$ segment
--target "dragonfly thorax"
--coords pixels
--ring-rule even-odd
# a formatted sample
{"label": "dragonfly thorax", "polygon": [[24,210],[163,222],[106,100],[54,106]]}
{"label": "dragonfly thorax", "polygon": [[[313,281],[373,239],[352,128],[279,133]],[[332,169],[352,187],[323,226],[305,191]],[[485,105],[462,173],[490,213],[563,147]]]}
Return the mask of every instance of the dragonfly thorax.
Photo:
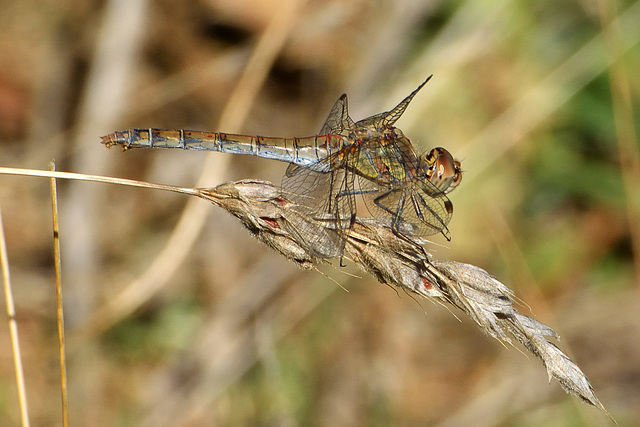
{"label": "dragonfly thorax", "polygon": [[364,143],[368,143],[372,141],[378,141],[385,137],[383,132],[382,132],[374,126],[370,125],[371,126],[366,126],[357,128],[353,130],[349,137],[352,141],[356,141],[361,144]]}

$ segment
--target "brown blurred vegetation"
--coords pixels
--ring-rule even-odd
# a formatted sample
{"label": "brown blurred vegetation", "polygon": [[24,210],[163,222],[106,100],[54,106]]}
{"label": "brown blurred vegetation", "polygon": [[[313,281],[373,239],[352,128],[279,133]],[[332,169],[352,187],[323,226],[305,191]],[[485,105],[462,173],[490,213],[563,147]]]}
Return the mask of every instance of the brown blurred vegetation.
{"label": "brown blurred vegetation", "polygon": [[[621,425],[640,425],[640,185],[638,163],[640,1],[572,1],[299,1],[290,16],[288,3],[253,0],[59,1],[1,1],[0,24],[0,150],[3,166],[44,169],[54,157],[60,170],[118,176],[193,187],[208,156],[201,153],[105,150],[98,137],[114,130],[135,127],[185,128],[280,136],[307,136],[318,131],[332,103],[345,91],[354,120],[391,108],[430,74],[435,75],[397,124],[421,151],[443,145],[462,161],[465,179],[451,197],[455,207],[451,243],[434,237],[436,257],[477,264],[514,289],[523,302],[522,311],[553,327],[563,338],[560,344],[589,377],[599,398]],[[607,425],[606,417],[547,383],[542,365],[482,335],[469,320],[425,301],[415,301],[349,268],[325,268],[323,273],[300,271],[249,237],[229,215],[211,206],[203,229],[195,228],[195,246],[170,246],[178,265],[161,262],[147,289],[131,283],[150,267],[174,231],[187,199],[178,195],[90,183],[60,182],[64,281],[72,425],[285,425],[505,425]],[[2,176],[0,190],[24,360],[32,425],[58,425],[60,419],[55,304],[48,182],[44,179]],[[220,128],[221,116],[255,48],[275,18],[286,37],[273,62],[256,63],[267,72],[265,82],[254,90],[255,102],[239,103],[244,113],[225,113],[230,128]],[[278,162],[213,153],[206,167],[218,174],[207,185],[243,178],[262,178],[278,183],[286,165]],[[8,332],[0,327],[0,416],[3,425],[20,425]],[[140,303],[129,313],[117,307],[125,289],[139,289]],[[110,319],[93,330],[98,315]]]}

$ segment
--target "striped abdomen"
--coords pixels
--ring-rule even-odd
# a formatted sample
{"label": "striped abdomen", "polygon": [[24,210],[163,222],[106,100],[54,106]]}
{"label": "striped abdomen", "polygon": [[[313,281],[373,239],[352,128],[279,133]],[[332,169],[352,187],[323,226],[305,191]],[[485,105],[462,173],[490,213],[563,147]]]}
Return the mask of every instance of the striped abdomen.
{"label": "striped abdomen", "polygon": [[119,145],[126,149],[139,147],[158,148],[177,148],[189,150],[199,150],[216,151],[235,154],[245,154],[292,163],[303,166],[313,164],[344,147],[344,142],[342,137],[330,134],[299,138],[289,138],[267,137],[187,130],[178,129],[174,130],[148,128],[150,129],[131,129],[123,131],[118,131],[102,137],[102,143],[108,147]]}

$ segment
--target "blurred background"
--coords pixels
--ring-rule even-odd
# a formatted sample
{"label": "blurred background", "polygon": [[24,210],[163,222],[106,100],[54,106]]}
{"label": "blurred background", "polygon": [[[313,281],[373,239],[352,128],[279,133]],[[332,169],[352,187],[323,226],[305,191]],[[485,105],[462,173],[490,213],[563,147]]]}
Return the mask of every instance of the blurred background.
{"label": "blurred background", "polygon": [[[332,104],[345,91],[355,120],[392,108],[430,74],[435,74],[397,124],[421,152],[443,145],[463,163],[464,180],[451,196],[455,209],[451,242],[434,235],[434,257],[479,265],[515,291],[521,303],[517,309],[553,327],[563,338],[558,344],[588,376],[598,397],[622,426],[640,425],[640,164],[638,156],[640,1],[443,1],[219,0],[3,1],[0,15],[0,151],[2,166],[43,169],[55,158],[58,170],[115,176],[183,186],[213,186],[230,180],[257,178],[279,183],[287,164],[245,156],[157,150],[107,151],[98,137],[128,127],[184,128],[276,136],[307,136],[318,132]],[[227,213],[200,200],[163,192],[95,183],[59,181],[71,425],[102,426],[300,426],[315,425],[554,426],[611,425],[605,415],[564,393],[535,358],[488,338],[464,315],[381,285],[353,267],[325,266],[320,272],[300,270],[255,240]],[[1,176],[0,203],[6,233],[32,426],[61,425],[50,202],[47,179]],[[7,327],[0,330],[0,418],[7,427],[21,423]]]}

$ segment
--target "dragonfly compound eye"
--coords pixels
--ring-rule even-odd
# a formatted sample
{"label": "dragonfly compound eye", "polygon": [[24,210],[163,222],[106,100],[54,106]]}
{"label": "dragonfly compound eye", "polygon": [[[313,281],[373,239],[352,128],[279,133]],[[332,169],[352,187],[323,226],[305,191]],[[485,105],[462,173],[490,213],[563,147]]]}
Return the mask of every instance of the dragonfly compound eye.
{"label": "dragonfly compound eye", "polygon": [[462,173],[460,161],[454,160],[453,164],[455,171],[454,175],[452,178],[448,188],[445,191],[445,193],[448,193],[452,191],[459,185],[462,180]]}
{"label": "dragonfly compound eye", "polygon": [[438,147],[433,149],[425,158],[428,166],[428,179],[437,189],[443,193],[448,193],[457,187],[461,181],[462,175],[459,162],[453,159],[452,155],[444,148]]}

